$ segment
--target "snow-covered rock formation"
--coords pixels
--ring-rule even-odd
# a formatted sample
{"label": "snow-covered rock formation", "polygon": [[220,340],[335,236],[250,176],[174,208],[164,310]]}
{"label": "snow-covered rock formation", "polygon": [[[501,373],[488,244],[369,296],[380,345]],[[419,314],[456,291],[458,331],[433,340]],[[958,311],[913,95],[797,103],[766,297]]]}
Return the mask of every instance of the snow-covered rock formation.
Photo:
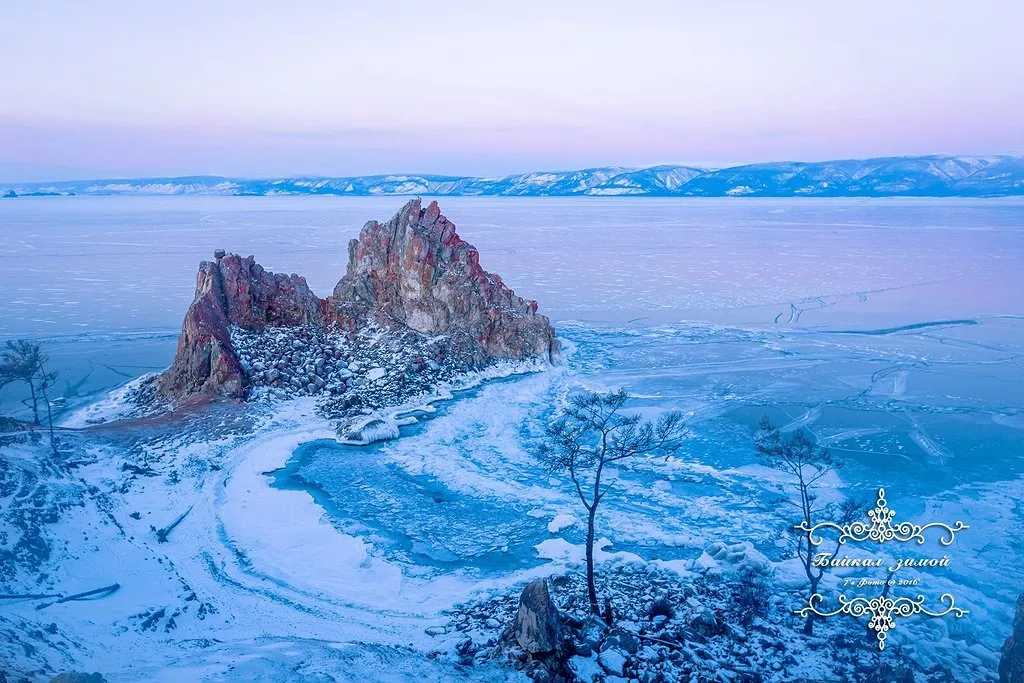
{"label": "snow-covered rock formation", "polygon": [[[552,360],[559,349],[548,318],[537,313],[537,302],[520,298],[495,275],[480,267],[478,250],[458,236],[435,202],[423,209],[419,199],[410,201],[388,223],[367,222],[358,239],[350,241],[348,270],[330,297],[322,300],[310,291],[303,277],[266,272],[253,258],[217,251],[214,261],[200,264],[195,298],[186,314],[174,363],[157,381],[158,391],[165,397],[176,399],[246,396],[253,385],[289,386],[312,393],[345,381],[350,354],[338,347],[350,345],[364,329],[379,327],[404,338],[420,352],[412,362],[419,367],[445,366],[475,370],[497,360]],[[246,363],[236,347],[239,336],[246,337],[248,352],[262,345],[249,333],[262,334],[275,329],[274,341],[279,343],[282,329],[295,329],[295,346],[288,354]],[[314,357],[305,352],[311,335],[317,338]]]}

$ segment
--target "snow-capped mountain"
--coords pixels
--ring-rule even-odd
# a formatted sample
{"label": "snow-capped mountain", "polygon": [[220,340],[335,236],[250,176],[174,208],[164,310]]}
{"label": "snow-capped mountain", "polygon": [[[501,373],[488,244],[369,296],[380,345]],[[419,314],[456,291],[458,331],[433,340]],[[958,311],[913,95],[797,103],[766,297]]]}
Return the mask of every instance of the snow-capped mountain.
{"label": "snow-capped mountain", "polygon": [[205,194],[236,195],[333,195],[536,196],[622,195],[637,196],[750,196],[773,197],[810,196],[836,197],[853,196],[999,196],[1024,195],[1024,157],[1008,155],[895,157],[817,162],[770,162],[710,170],[686,166],[664,165],[647,168],[601,167],[572,171],[538,172],[497,177],[477,177],[415,174],[396,174],[350,177],[311,177],[254,179],[201,176],[77,181],[49,183],[0,183],[0,195],[9,197],[27,195],[148,195]]}
{"label": "snow-capped mountain", "polygon": [[756,164],[711,171],[694,178],[681,188],[681,194],[699,196],[895,196],[984,196],[1024,194],[1024,158],[1011,156],[971,157],[930,156],[926,157],[900,157],[808,163],[789,162]]}
{"label": "snow-capped mountain", "polygon": [[657,166],[644,169],[627,171],[613,176],[597,186],[590,188],[586,194],[597,195],[661,195],[678,194],[680,189],[691,180],[705,173],[704,169],[682,166]]}

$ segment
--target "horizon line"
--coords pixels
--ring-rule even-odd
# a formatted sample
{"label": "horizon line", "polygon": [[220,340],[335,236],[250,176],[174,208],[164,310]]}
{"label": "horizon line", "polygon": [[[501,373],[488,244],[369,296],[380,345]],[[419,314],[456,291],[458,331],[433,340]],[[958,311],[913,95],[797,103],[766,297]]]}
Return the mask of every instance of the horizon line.
{"label": "horizon line", "polygon": [[615,164],[555,169],[540,169],[518,173],[494,174],[453,174],[426,172],[399,171],[378,173],[335,175],[314,174],[256,175],[224,175],[216,173],[200,173],[172,175],[127,175],[103,177],[84,177],[67,180],[33,181],[15,180],[0,180],[0,185],[7,186],[18,184],[28,186],[69,184],[87,182],[108,182],[126,180],[178,180],[190,178],[213,178],[227,180],[240,180],[259,181],[309,179],[327,180],[340,179],[380,178],[403,176],[429,177],[449,179],[501,179],[541,173],[569,173],[605,169],[622,169],[625,173],[660,168],[684,168],[708,172],[776,164],[820,165],[833,163],[936,158],[959,159],[1024,158],[1024,152],[1000,152],[984,154],[937,153],[835,158],[818,161],[803,161],[795,159],[784,159],[721,165],[705,165],[667,162],[648,165],[621,165]]}

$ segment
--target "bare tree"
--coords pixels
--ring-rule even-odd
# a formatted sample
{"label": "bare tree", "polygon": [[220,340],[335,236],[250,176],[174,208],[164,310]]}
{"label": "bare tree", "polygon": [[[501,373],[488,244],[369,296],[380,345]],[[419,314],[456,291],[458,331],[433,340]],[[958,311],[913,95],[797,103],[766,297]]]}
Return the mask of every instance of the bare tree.
{"label": "bare tree", "polygon": [[[801,429],[786,438],[766,415],[761,421],[753,441],[763,463],[767,466],[790,475],[794,477],[798,495],[797,505],[805,527],[809,528],[823,521],[830,521],[841,525],[849,523],[859,516],[864,508],[864,503],[852,499],[837,503],[818,504],[818,495],[813,491],[821,479],[841,467],[841,463],[834,460],[828,450],[818,448]],[[796,540],[797,553],[809,582],[811,594],[815,594],[829,561],[838,553],[840,545],[837,541],[831,552],[825,553],[825,562],[815,563],[815,556],[821,554],[820,546],[814,545],[808,533],[800,533]],[[814,614],[809,612],[804,625],[804,634],[813,635]]]}
{"label": "bare tree", "polygon": [[49,431],[51,448],[56,455],[57,449],[51,403],[48,397],[48,390],[55,385],[58,373],[47,371],[46,366],[49,360],[48,356],[43,352],[40,344],[25,340],[7,341],[5,349],[0,357],[0,387],[10,383],[23,382],[28,386],[29,396],[22,401],[32,412],[34,425],[41,426],[39,404],[41,400],[44,404]]}
{"label": "bare tree", "polygon": [[24,404],[32,410],[34,425],[41,425],[38,404],[40,398],[36,382],[37,375],[47,359],[43,354],[39,344],[24,340],[6,341],[6,347],[0,358],[0,376],[5,384],[21,381],[28,385],[29,397],[23,400]]}
{"label": "bare tree", "polygon": [[641,416],[622,414],[628,395],[623,388],[615,392],[605,394],[582,392],[571,396],[560,416],[548,426],[546,439],[541,448],[540,458],[554,471],[567,472],[578,496],[587,513],[586,554],[586,574],[589,604],[593,615],[600,616],[594,570],[594,549],[596,530],[596,517],[599,505],[613,484],[604,480],[609,465],[634,457],[648,455],[669,455],[679,449],[686,431],[681,413],[676,412],[666,413],[655,422],[642,420]]}

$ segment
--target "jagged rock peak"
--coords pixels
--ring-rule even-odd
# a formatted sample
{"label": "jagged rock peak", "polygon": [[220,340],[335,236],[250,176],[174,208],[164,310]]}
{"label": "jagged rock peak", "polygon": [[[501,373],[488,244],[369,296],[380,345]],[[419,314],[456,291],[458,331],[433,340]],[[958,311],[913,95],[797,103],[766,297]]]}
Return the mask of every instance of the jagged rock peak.
{"label": "jagged rock peak", "polygon": [[537,579],[526,586],[522,592],[513,628],[515,640],[524,651],[531,654],[551,653],[557,650],[561,643],[561,618],[557,607],[552,598],[546,579]]}
{"label": "jagged rock peak", "polygon": [[424,334],[448,334],[471,362],[478,364],[489,358],[511,358],[542,357],[550,360],[557,352],[557,345],[548,318],[537,314],[537,301],[522,299],[503,283],[499,276],[481,268],[477,249],[459,237],[454,224],[442,215],[436,202],[431,202],[424,210],[419,199],[409,201],[387,224],[371,221],[365,224],[358,239],[350,241],[348,270],[335,289],[330,304],[340,313],[339,320],[374,318],[383,324],[400,323]]}
{"label": "jagged rock peak", "polygon": [[304,277],[271,273],[255,262],[253,256],[243,257],[217,250],[214,261],[200,262],[194,299],[186,314],[172,367],[158,379],[158,389],[166,396],[176,398],[194,395],[222,395],[232,397],[243,397],[247,388],[244,373],[232,346],[230,329],[234,326],[253,331],[261,331],[269,327],[321,324],[321,300],[310,291]]}
{"label": "jagged rock peak", "polygon": [[174,363],[158,380],[159,393],[171,398],[224,396],[244,397],[252,383],[232,344],[232,328],[259,333],[270,328],[337,328],[352,337],[369,324],[443,338],[444,344],[434,344],[436,360],[451,362],[470,368],[480,367],[493,360],[553,359],[559,349],[549,319],[537,313],[537,302],[520,298],[495,275],[481,268],[477,249],[459,237],[453,224],[444,217],[435,201],[423,209],[419,200],[410,201],[387,223],[369,221],[349,244],[348,270],[329,298],[322,300],[312,293],[302,276],[270,273],[249,257],[216,250],[213,260],[200,263],[194,300],[186,313]]}

